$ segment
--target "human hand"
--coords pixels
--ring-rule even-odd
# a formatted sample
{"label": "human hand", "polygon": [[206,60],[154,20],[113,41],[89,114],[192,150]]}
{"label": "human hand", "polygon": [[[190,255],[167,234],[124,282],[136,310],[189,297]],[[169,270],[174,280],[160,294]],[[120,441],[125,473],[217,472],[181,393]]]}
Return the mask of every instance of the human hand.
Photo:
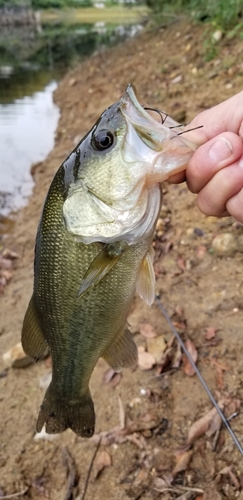
{"label": "human hand", "polygon": [[233,215],[239,222],[243,223],[243,102],[243,91],[231,98],[216,106],[197,115],[185,129],[191,129],[195,127],[203,126],[203,127],[185,134],[186,138],[200,145],[193,155],[185,172],[180,173],[170,177],[169,182],[178,183],[186,180],[189,188],[192,192],[198,194],[197,203],[200,210],[207,215],[220,216]]}

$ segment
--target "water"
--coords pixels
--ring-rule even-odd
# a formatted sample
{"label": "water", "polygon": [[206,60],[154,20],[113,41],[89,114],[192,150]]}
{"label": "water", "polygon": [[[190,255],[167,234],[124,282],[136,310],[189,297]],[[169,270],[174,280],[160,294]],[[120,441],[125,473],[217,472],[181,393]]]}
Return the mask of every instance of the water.
{"label": "water", "polygon": [[0,213],[4,218],[11,212],[16,211],[27,203],[29,197],[32,193],[34,182],[30,170],[31,165],[37,162],[43,161],[54,146],[54,136],[59,117],[59,109],[53,102],[52,94],[57,86],[56,82],[52,80],[42,91],[34,92],[32,96],[26,96],[21,99],[16,99],[13,103],[7,104],[0,104],[0,177],[1,181],[0,186]]}
{"label": "water", "polygon": [[0,222],[4,223],[0,231],[4,233],[13,214],[26,204],[33,190],[34,183],[31,173],[31,166],[35,163],[43,161],[54,146],[54,138],[59,116],[59,110],[53,102],[53,94],[61,74],[95,51],[123,40],[134,35],[143,28],[140,24],[124,25],[119,23],[110,25],[105,23],[102,19],[98,22],[85,24],[52,22],[38,27],[29,26],[15,27],[0,27]]}

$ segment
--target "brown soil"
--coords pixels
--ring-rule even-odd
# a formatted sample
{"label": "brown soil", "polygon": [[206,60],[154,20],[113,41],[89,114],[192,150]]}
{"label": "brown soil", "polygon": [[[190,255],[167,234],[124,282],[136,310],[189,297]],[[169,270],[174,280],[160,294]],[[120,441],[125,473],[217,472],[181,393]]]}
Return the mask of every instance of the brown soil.
{"label": "brown soil", "polygon": [[[1,296],[1,310],[0,344],[2,354],[19,341],[22,321],[32,291],[34,242],[37,225],[45,195],[54,173],[76,143],[94,123],[102,110],[119,98],[128,82],[132,81],[136,86],[140,97],[143,101],[165,110],[175,118],[188,121],[201,110],[214,105],[242,89],[243,76],[242,57],[242,42],[224,39],[218,44],[218,57],[209,63],[204,60],[204,29],[184,21],[165,28],[154,30],[109,51],[96,55],[66,75],[55,94],[55,99],[61,109],[61,117],[58,128],[55,147],[45,162],[36,166],[33,173],[36,183],[36,188],[28,206],[19,215],[13,233],[2,241],[4,245],[19,254],[17,266],[12,279]],[[171,486],[164,492],[155,491],[162,488],[156,477],[169,479],[176,462],[176,450],[184,445],[192,423],[209,410],[212,406],[197,377],[185,375],[185,369],[171,369],[170,365],[158,376],[162,368],[125,370],[119,385],[104,384],[103,376],[108,367],[101,359],[92,377],[91,388],[97,416],[96,432],[112,430],[119,422],[119,394],[127,416],[137,424],[145,414],[141,431],[131,434],[129,440],[106,447],[102,444],[98,452],[107,451],[111,457],[112,466],[104,468],[96,480],[92,471],[86,496],[87,500],[105,499],[196,499],[242,498],[243,474],[242,458],[226,431],[222,429],[213,452],[214,437],[203,435],[194,440],[191,448],[192,454],[184,456],[181,472],[175,473]],[[228,414],[236,407],[236,398],[243,401],[242,336],[243,312],[242,304],[243,284],[241,273],[243,255],[239,251],[228,257],[217,257],[212,251],[212,241],[215,235],[227,232],[242,240],[243,228],[230,218],[218,219],[202,215],[197,209],[195,196],[189,193],[185,185],[166,186],[161,225],[156,241],[156,259],[157,287],[164,305],[185,339],[189,337],[198,350],[198,366],[217,399],[228,396]],[[34,499],[46,497],[56,500],[82,497],[86,477],[96,445],[95,441],[79,438],[69,430],[51,442],[34,440],[36,416],[45,391],[39,387],[39,378],[50,371],[47,361],[42,361],[23,370],[10,369],[6,371],[4,362],[0,357],[0,427],[1,431],[0,454],[0,487],[2,494],[9,495],[28,488],[24,497]],[[144,322],[151,323],[168,342],[173,334],[155,304],[150,309],[136,296],[129,320],[137,343],[144,345],[146,340],[139,332],[139,323]],[[241,414],[232,421],[232,427],[240,438],[243,433],[243,420]],[[73,465],[64,456],[66,447],[72,456],[76,470],[76,487],[72,490]],[[210,341],[205,338],[205,330],[210,327],[217,329],[215,337]],[[178,83],[172,81],[178,76],[182,77]],[[66,493],[69,485],[71,494]]]}

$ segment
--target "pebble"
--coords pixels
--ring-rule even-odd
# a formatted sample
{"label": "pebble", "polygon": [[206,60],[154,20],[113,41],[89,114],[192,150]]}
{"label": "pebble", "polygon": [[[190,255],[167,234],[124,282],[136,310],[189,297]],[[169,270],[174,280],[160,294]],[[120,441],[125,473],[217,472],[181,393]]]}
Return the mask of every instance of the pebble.
{"label": "pebble", "polygon": [[72,78],[70,79],[68,84],[70,85],[68,86],[74,86],[75,85],[77,80],[74,78]]}
{"label": "pebble", "polygon": [[237,250],[237,241],[234,235],[230,233],[221,233],[214,238],[212,243],[212,247],[216,255],[221,256],[233,256]]}
{"label": "pebble", "polygon": [[48,441],[52,441],[57,438],[58,434],[48,434],[45,429],[45,427],[43,427],[41,431],[41,432],[35,434],[34,439],[36,441],[43,440],[41,439]]}
{"label": "pebble", "polygon": [[2,358],[7,365],[9,366],[13,365],[11,364],[17,360],[20,360],[26,358],[26,355],[24,351],[23,350],[21,342],[19,342],[2,355]]}
{"label": "pebble", "polygon": [[212,37],[215,42],[219,42],[222,39],[223,33],[221,30],[217,30],[213,33]]}

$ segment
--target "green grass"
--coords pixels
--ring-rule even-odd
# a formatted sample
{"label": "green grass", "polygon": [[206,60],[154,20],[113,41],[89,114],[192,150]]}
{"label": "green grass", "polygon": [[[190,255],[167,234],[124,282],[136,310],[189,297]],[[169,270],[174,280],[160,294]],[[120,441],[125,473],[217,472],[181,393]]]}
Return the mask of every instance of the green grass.
{"label": "green grass", "polygon": [[53,9],[41,11],[41,22],[44,23],[52,22],[75,23],[94,23],[102,21],[106,23],[114,23],[129,24],[141,21],[142,18],[148,15],[148,8],[145,6],[139,6],[131,8],[127,8],[122,6],[115,6],[108,8],[106,7],[101,9],[95,8],[81,8],[57,10]]}

